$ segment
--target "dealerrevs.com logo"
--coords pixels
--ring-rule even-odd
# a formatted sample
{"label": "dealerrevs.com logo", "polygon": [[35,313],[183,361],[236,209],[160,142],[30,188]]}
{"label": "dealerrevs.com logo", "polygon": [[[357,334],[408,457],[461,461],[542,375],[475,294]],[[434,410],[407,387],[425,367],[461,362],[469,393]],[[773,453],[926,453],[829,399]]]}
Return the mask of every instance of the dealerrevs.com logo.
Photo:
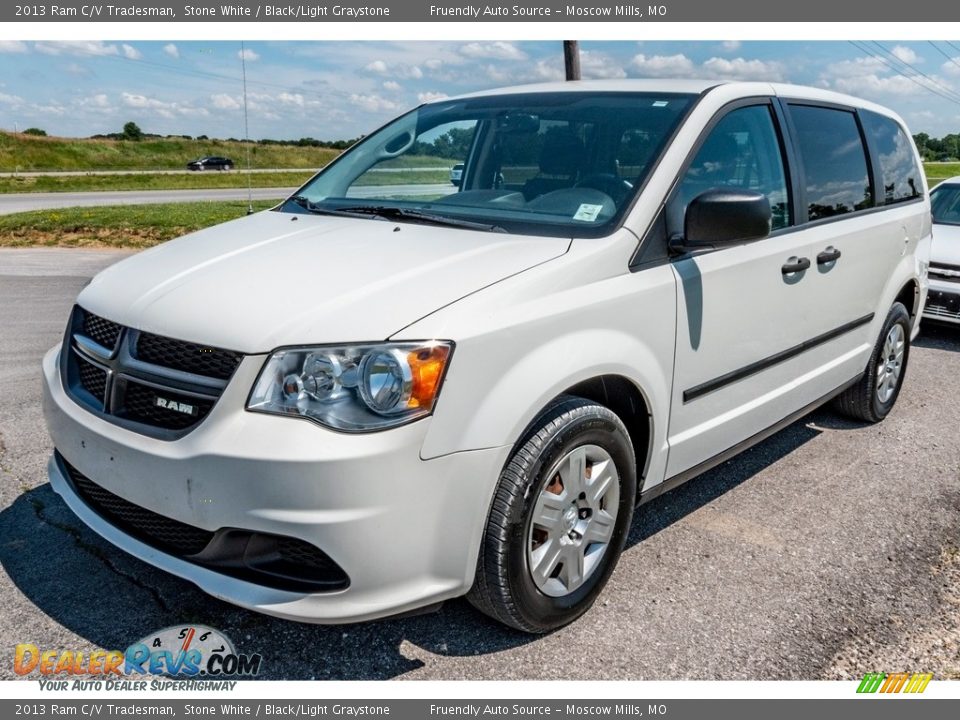
{"label": "dealerrevs.com logo", "polygon": [[[218,630],[198,625],[169,627],[147,636],[123,650],[102,650],[85,653],[81,651],[42,649],[31,643],[17,644],[14,656],[14,671],[21,676],[38,675],[43,690],[92,689],[96,690],[217,689],[232,689],[236,679],[250,679],[261,671],[262,655],[238,653],[230,639]],[[176,678],[172,682],[161,678]]]}

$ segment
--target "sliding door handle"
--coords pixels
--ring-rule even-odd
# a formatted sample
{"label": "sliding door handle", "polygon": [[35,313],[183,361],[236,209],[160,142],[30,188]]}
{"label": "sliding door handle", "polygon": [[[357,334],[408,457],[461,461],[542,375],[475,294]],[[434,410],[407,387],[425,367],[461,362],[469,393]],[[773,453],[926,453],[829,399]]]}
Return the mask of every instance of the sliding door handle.
{"label": "sliding door handle", "polygon": [[807,270],[812,265],[809,259],[805,257],[798,257],[794,256],[789,258],[787,262],[781,268],[783,275],[787,275],[801,272]]}
{"label": "sliding door handle", "polygon": [[822,265],[834,262],[841,257],[841,251],[829,245],[825,250],[819,253],[816,258],[818,265]]}

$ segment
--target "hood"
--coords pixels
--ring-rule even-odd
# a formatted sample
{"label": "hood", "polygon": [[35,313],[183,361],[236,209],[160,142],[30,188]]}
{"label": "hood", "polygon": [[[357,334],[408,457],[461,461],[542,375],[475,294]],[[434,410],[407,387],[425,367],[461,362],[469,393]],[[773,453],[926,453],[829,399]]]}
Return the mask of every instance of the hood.
{"label": "hood", "polygon": [[124,325],[170,337],[248,353],[262,353],[284,345],[336,343],[381,340],[438,309],[502,279],[564,254],[570,245],[568,239],[528,237],[415,224],[264,211],[174,240],[133,256],[101,272],[83,291],[77,301],[87,310]]}
{"label": "hood", "polygon": [[932,241],[930,258],[932,262],[960,266],[960,226],[934,223],[932,227]]}

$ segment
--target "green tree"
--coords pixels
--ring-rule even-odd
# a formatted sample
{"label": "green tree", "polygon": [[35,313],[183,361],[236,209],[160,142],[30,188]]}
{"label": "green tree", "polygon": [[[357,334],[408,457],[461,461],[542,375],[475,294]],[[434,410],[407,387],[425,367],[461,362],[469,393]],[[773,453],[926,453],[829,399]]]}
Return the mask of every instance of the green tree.
{"label": "green tree", "polygon": [[23,134],[43,137],[47,136],[47,132],[41,128],[31,127],[23,130]]}
{"label": "green tree", "polygon": [[129,121],[123,127],[123,133],[122,131],[123,138],[127,140],[138,141],[143,138],[143,132],[135,122]]}

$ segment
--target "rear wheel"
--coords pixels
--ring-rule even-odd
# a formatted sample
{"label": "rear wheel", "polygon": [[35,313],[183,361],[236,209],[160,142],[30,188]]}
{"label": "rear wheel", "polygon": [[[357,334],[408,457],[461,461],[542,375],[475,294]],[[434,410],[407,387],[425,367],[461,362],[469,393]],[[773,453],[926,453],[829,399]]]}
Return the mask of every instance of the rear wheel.
{"label": "rear wheel", "polygon": [[512,627],[532,633],[543,633],[571,622],[590,608],[614,569],[629,531],[636,491],[636,473],[634,455],[628,432],[618,417],[608,409],[581,398],[565,397],[549,408],[525,438],[502,473],[483,537],[475,583],[467,597],[479,610]]}
{"label": "rear wheel", "polygon": [[897,400],[904,379],[910,348],[910,316],[903,304],[898,302],[892,307],[885,322],[864,375],[857,383],[838,397],[835,404],[839,411],[855,419],[873,423],[881,421],[889,414]]}

